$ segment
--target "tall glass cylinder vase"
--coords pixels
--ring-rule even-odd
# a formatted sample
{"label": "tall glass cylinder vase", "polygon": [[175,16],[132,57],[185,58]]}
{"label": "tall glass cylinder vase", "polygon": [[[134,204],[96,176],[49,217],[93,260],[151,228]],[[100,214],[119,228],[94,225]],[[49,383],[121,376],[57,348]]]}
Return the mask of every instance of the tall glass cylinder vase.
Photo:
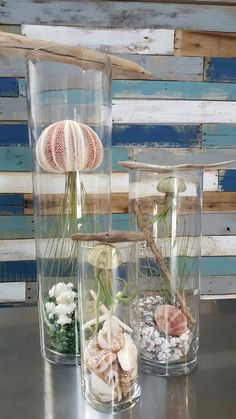
{"label": "tall glass cylinder vase", "polygon": [[140,233],[112,232],[108,233],[91,235],[79,235],[75,238],[80,241],[79,252],[80,315],[81,321],[81,357],[82,379],[82,390],[84,398],[92,407],[101,412],[114,413],[133,406],[140,396],[139,375],[139,317],[138,294],[138,281],[136,240],[140,237]]}
{"label": "tall glass cylinder vase", "polygon": [[197,365],[197,354],[199,343],[199,281],[200,275],[199,266],[201,251],[201,206],[202,184],[202,169],[194,166],[190,168],[171,166],[157,166],[130,162],[130,166],[137,169],[130,171],[130,183],[129,187],[130,209],[132,220],[137,229],[142,230],[146,238],[140,248],[140,307],[141,329],[141,361],[142,369],[146,372],[165,376],[186,374]]}
{"label": "tall glass cylinder vase", "polygon": [[33,197],[34,201],[37,269],[37,274],[39,285],[39,306],[41,330],[41,346],[43,356],[52,363],[75,364],[75,335],[77,324],[76,302],[78,298],[77,281],[77,256],[76,243],[71,241],[70,236],[77,231],[96,232],[110,229],[111,219],[110,191],[111,175],[111,66],[108,56],[103,63],[90,63],[88,67],[45,61],[29,61],[27,67],[28,113],[30,140],[34,155],[35,167],[33,179]]}

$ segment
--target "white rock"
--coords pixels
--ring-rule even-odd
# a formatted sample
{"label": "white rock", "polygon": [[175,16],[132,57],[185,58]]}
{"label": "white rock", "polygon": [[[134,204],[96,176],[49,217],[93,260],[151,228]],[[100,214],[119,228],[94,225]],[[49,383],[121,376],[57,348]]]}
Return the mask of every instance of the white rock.
{"label": "white rock", "polygon": [[176,338],[172,337],[170,340],[170,344],[172,347],[176,347]]}
{"label": "white rock", "polygon": [[156,345],[160,346],[162,343],[162,338],[158,337],[157,339],[156,337],[154,341]]}
{"label": "white rock", "polygon": [[164,355],[163,352],[159,352],[157,358],[158,356],[158,360],[160,360],[160,361],[164,359]]}

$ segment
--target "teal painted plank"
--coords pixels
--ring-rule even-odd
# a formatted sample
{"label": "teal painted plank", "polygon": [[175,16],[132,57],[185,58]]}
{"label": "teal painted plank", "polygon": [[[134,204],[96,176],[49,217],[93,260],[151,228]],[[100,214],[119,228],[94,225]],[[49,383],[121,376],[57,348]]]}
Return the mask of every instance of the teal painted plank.
{"label": "teal painted plank", "polygon": [[223,275],[221,276],[228,275],[235,275],[236,271],[236,257],[202,257],[201,260],[201,275],[203,276],[214,275],[218,276]]}
{"label": "teal painted plank", "polygon": [[0,216],[14,216],[23,215],[24,213],[24,198],[23,194],[0,194]]}
{"label": "teal painted plank", "polygon": [[112,229],[115,230],[129,230],[129,215],[127,214],[113,214],[112,217]]}
{"label": "teal painted plank", "polygon": [[29,215],[30,216],[1,216],[0,219],[0,236],[2,240],[7,239],[23,239],[34,238],[34,217]]}
{"label": "teal painted plank", "polygon": [[36,261],[12,261],[8,262],[0,262],[0,282],[35,282],[36,280]]}
{"label": "teal painted plank", "polygon": [[118,161],[124,161],[128,160],[129,154],[129,147],[112,147],[112,170],[121,172],[125,172],[128,170],[119,164],[118,165]]}
{"label": "teal painted plank", "polygon": [[196,82],[177,82],[155,81],[151,80],[145,81],[138,81],[134,80],[124,81],[119,81],[117,80],[112,82],[112,94],[114,98],[133,99],[139,98],[162,99],[171,99],[212,100],[236,100],[236,84],[218,83]]}
{"label": "teal painted plank", "polygon": [[12,123],[10,124],[0,124],[0,146],[12,146],[16,145],[25,146],[29,146],[28,124],[18,124]]}
{"label": "teal painted plank", "polygon": [[33,169],[33,165],[32,152],[30,148],[28,147],[17,147],[11,146],[13,147],[0,147],[0,171],[15,171],[19,172],[32,171]]}
{"label": "teal painted plank", "polygon": [[202,146],[205,148],[217,147],[218,148],[236,148],[236,124],[202,124]]}

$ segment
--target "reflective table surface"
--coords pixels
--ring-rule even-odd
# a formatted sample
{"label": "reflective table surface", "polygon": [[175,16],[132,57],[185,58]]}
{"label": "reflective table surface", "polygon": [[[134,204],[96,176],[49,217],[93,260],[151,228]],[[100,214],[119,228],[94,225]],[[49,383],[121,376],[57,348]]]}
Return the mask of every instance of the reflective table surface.
{"label": "reflective table surface", "polygon": [[201,325],[199,363],[198,368],[188,376],[169,378],[161,378],[143,374],[142,379],[142,396],[140,402],[133,409],[114,415],[103,415],[86,406],[81,398],[80,389],[80,368],[54,365],[44,362],[40,354],[37,308],[4,308],[0,310],[0,419],[109,419],[113,416],[117,419],[236,419],[236,300],[201,301]]}

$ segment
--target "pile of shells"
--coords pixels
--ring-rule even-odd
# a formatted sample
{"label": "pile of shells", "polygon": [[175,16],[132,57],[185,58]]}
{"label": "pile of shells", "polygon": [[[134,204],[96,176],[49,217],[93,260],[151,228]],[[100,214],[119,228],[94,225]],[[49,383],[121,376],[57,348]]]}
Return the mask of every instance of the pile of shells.
{"label": "pile of shells", "polygon": [[106,320],[103,325],[102,329],[93,337],[88,341],[85,351],[85,365],[87,369],[86,381],[87,387],[96,399],[101,402],[120,401],[124,398],[128,397],[132,390],[135,379],[138,373],[138,350],[130,334],[126,333],[114,320]]}
{"label": "pile of shells", "polygon": [[140,343],[142,355],[150,359],[155,359],[161,362],[175,362],[186,356],[189,350],[192,339],[192,334],[188,326],[186,316],[177,307],[165,304],[162,296],[149,296],[140,298],[141,331],[141,336]]}

